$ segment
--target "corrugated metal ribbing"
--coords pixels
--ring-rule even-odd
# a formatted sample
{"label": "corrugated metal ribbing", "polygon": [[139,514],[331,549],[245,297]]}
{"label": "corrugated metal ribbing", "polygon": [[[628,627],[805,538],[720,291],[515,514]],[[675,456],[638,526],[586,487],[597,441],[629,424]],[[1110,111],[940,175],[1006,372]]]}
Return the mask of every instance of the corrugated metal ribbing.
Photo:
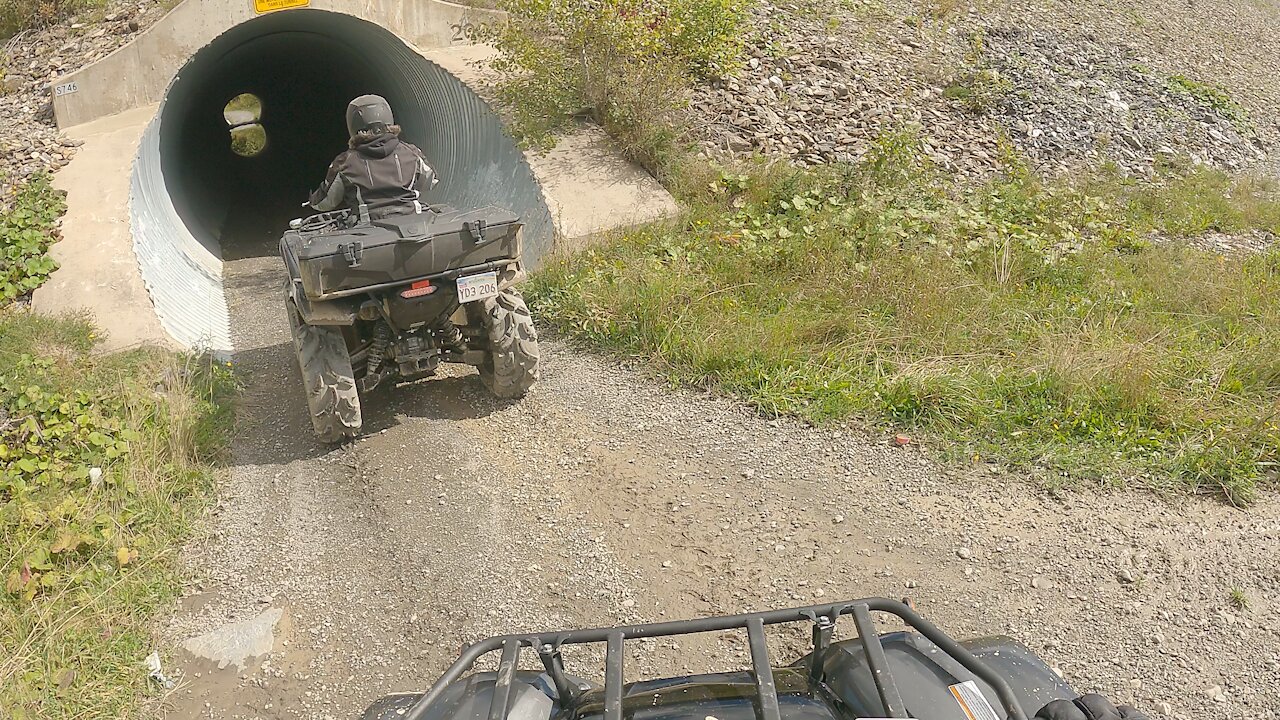
{"label": "corrugated metal ribbing", "polygon": [[[487,104],[449,72],[426,59],[382,27],[343,14],[314,10],[297,10],[267,15],[234,27],[191,57],[170,86],[155,121],[146,133],[134,167],[132,217],[135,246],[143,276],[163,326],[182,344],[229,352],[232,348],[218,247],[227,216],[270,207],[301,213],[299,188],[286,182],[298,174],[323,174],[324,163],[296,162],[314,147],[285,149],[290,139],[307,138],[341,117],[333,93],[381,92],[391,101],[405,136],[421,147],[441,181],[426,200],[461,207],[500,205],[519,213],[525,223],[525,257],[532,267],[552,248],[554,228],[543,194],[524,157]],[[207,118],[218,117],[233,88],[263,93],[264,107],[277,111],[277,156],[248,171],[226,159],[226,148],[216,141]],[[268,183],[274,198],[228,194],[227,186],[269,176],[274,172],[286,176]],[[315,81],[332,76],[332,85]],[[272,108],[273,92],[280,98]]]}
{"label": "corrugated metal ribbing", "polygon": [[228,311],[222,283],[221,261],[198,242],[178,215],[167,191],[160,165],[159,138],[160,116],[149,125],[141,141],[131,182],[131,220],[134,249],[140,265],[142,277],[162,325],[171,336],[187,348],[210,350],[220,357],[227,357],[232,349]]}

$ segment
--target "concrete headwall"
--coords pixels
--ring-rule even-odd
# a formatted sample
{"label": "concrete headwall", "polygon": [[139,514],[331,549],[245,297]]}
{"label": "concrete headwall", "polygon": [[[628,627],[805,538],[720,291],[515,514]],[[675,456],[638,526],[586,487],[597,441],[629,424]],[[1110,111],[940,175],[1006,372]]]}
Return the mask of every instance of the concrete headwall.
{"label": "concrete headwall", "polygon": [[[59,78],[52,84],[64,94],[55,94],[53,105],[58,127],[65,128],[160,101],[178,71],[194,53],[234,26],[264,15],[256,10],[254,0],[184,0],[146,32],[119,50],[91,65]],[[434,0],[312,0],[301,7],[350,14],[381,26],[420,50],[471,44],[476,27],[502,20],[502,13]],[[292,8],[271,12],[288,13]]]}

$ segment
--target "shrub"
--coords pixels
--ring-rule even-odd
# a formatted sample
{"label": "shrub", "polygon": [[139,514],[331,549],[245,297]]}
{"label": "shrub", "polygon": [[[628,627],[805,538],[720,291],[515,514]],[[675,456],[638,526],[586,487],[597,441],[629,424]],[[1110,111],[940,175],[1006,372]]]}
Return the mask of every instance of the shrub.
{"label": "shrub", "polygon": [[618,139],[626,156],[655,172],[663,171],[684,130],[681,114],[691,82],[733,73],[742,55],[749,0],[506,0],[502,4],[511,21],[497,29],[492,40],[501,53],[495,66],[503,75],[499,96],[514,115],[517,134],[530,145],[545,148],[553,145],[555,132],[576,117],[591,117]]}

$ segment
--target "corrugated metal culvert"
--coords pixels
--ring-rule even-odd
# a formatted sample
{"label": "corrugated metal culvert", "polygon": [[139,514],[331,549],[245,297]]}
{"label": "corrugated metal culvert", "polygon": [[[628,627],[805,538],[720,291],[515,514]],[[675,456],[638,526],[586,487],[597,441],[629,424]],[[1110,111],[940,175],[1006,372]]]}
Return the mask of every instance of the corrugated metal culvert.
{"label": "corrugated metal culvert", "polygon": [[[525,252],[531,264],[551,248],[554,229],[543,195],[520,150],[504,132],[500,119],[473,91],[436,64],[428,61],[386,29],[351,16],[316,10],[301,10],[263,16],[234,27],[192,56],[171,84],[154,121],[143,138],[133,172],[131,212],[135,247],[144,279],[163,325],[181,343],[225,354],[232,350],[227,306],[222,287],[221,259],[275,253],[275,242],[291,218],[307,213],[300,205],[323,178],[329,162],[346,144],[344,111],[351,98],[368,93],[383,95],[391,102],[404,138],[422,148],[441,181],[426,199],[465,208],[497,204],[519,213],[525,223]],[[248,158],[234,152],[225,110],[228,100],[249,92],[261,100],[260,121],[266,137],[265,151]]]}

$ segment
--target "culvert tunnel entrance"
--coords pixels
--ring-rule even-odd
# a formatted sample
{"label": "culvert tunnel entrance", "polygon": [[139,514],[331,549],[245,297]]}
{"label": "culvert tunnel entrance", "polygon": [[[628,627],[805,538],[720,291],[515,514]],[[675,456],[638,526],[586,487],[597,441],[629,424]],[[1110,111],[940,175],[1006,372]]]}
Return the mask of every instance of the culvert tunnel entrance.
{"label": "culvert tunnel entrance", "polygon": [[[520,150],[504,132],[501,121],[473,91],[380,26],[345,14],[315,10],[297,10],[263,16],[237,25],[194,54],[173,80],[142,142],[134,169],[132,215],[135,246],[145,282],[162,324],[180,343],[228,351],[231,347],[226,304],[221,285],[221,260],[272,251],[288,220],[306,213],[300,205],[322,180],[331,158],[346,147],[345,107],[352,98],[370,92],[388,98],[406,139],[422,148],[441,181],[424,199],[466,208],[497,204],[519,213],[525,221],[525,253],[532,263],[551,247],[553,228],[543,195]],[[257,98],[258,143],[247,153],[233,142],[234,127],[249,119],[227,111],[229,101],[246,93]]]}

